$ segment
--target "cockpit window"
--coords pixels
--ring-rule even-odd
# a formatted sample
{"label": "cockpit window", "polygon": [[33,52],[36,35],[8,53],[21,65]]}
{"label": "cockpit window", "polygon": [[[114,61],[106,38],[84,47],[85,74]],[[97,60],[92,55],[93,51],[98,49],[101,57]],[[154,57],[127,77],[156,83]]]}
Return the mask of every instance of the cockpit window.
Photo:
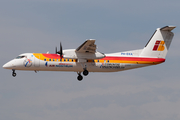
{"label": "cockpit window", "polygon": [[16,59],[20,59],[25,57],[27,56],[20,56],[16,57]]}

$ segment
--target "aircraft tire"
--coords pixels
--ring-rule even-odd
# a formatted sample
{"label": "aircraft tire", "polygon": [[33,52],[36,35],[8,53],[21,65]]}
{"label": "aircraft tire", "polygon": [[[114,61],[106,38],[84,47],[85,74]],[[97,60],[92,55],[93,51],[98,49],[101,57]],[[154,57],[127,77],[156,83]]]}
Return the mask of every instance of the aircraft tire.
{"label": "aircraft tire", "polygon": [[15,77],[16,77],[16,73],[12,73],[12,76]]}
{"label": "aircraft tire", "polygon": [[82,77],[84,76],[80,75],[76,78],[80,81],[84,78]]}
{"label": "aircraft tire", "polygon": [[88,70],[84,70],[83,73],[84,76],[87,76],[89,74]]}

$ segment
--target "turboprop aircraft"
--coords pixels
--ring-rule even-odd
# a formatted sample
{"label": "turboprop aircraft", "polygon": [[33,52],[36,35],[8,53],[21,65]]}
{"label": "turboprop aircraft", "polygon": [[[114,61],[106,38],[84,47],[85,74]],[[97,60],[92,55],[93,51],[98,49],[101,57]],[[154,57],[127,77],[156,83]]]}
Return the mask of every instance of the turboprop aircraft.
{"label": "turboprop aircraft", "polygon": [[134,50],[114,53],[106,54],[99,52],[95,49],[97,49],[94,39],[89,39],[87,40],[81,45],[76,49],[72,49],[62,50],[62,46],[60,42],[60,51],[57,51],[57,47],[56,46],[55,54],[45,53],[27,53],[21,54],[17,57],[4,65],[3,64],[3,68],[12,70],[12,76],[15,77],[16,75],[15,70],[19,70],[36,71],[34,72],[41,71],[72,71],[77,72],[78,76],[77,78],[80,82],[83,78],[81,74],[82,72],[84,76],[86,76],[91,72],[114,72],[127,70],[137,68],[153,65],[156,65],[165,62],[165,58],[174,35],[171,31],[176,27],[174,26],[166,26],[162,28],[157,28],[157,29],[143,49]]}

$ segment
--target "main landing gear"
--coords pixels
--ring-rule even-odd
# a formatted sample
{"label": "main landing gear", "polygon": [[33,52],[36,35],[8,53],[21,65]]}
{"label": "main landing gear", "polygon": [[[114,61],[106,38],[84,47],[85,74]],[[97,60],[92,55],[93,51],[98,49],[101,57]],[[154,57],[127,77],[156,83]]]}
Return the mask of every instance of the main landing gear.
{"label": "main landing gear", "polygon": [[13,71],[12,74],[13,77],[16,77],[16,74],[14,69],[11,71]]}
{"label": "main landing gear", "polygon": [[[83,78],[83,76],[82,77],[81,72],[77,72],[78,76],[77,78],[80,82]],[[85,76],[87,76],[89,73],[89,71],[84,68],[83,75]]]}
{"label": "main landing gear", "polygon": [[88,70],[84,69],[83,74],[85,76],[87,76],[89,74]]}
{"label": "main landing gear", "polygon": [[82,77],[81,72],[77,72],[78,74],[77,80],[78,79],[80,82],[83,78],[83,75]]}

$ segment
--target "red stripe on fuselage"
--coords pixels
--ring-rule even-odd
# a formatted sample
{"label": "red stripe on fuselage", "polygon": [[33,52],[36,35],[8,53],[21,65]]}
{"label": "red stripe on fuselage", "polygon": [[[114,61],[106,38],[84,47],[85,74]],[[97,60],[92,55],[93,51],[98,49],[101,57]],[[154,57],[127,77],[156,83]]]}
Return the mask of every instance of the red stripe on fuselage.
{"label": "red stripe on fuselage", "polygon": [[44,57],[52,59],[59,59],[61,57],[57,54],[42,54]]}
{"label": "red stripe on fuselage", "polygon": [[[163,58],[152,58],[138,57],[119,57],[109,56],[105,56],[107,57],[100,59],[103,60],[113,60],[128,61],[140,61],[155,62],[165,62],[165,59]],[[52,59],[58,59],[61,57],[57,54],[42,54],[44,57]]]}
{"label": "red stripe on fuselage", "polygon": [[165,59],[163,58],[151,58],[137,57],[111,57],[107,56],[109,57],[102,58],[102,60],[119,60],[123,61],[121,60],[128,61],[144,61],[157,62],[165,62]]}

